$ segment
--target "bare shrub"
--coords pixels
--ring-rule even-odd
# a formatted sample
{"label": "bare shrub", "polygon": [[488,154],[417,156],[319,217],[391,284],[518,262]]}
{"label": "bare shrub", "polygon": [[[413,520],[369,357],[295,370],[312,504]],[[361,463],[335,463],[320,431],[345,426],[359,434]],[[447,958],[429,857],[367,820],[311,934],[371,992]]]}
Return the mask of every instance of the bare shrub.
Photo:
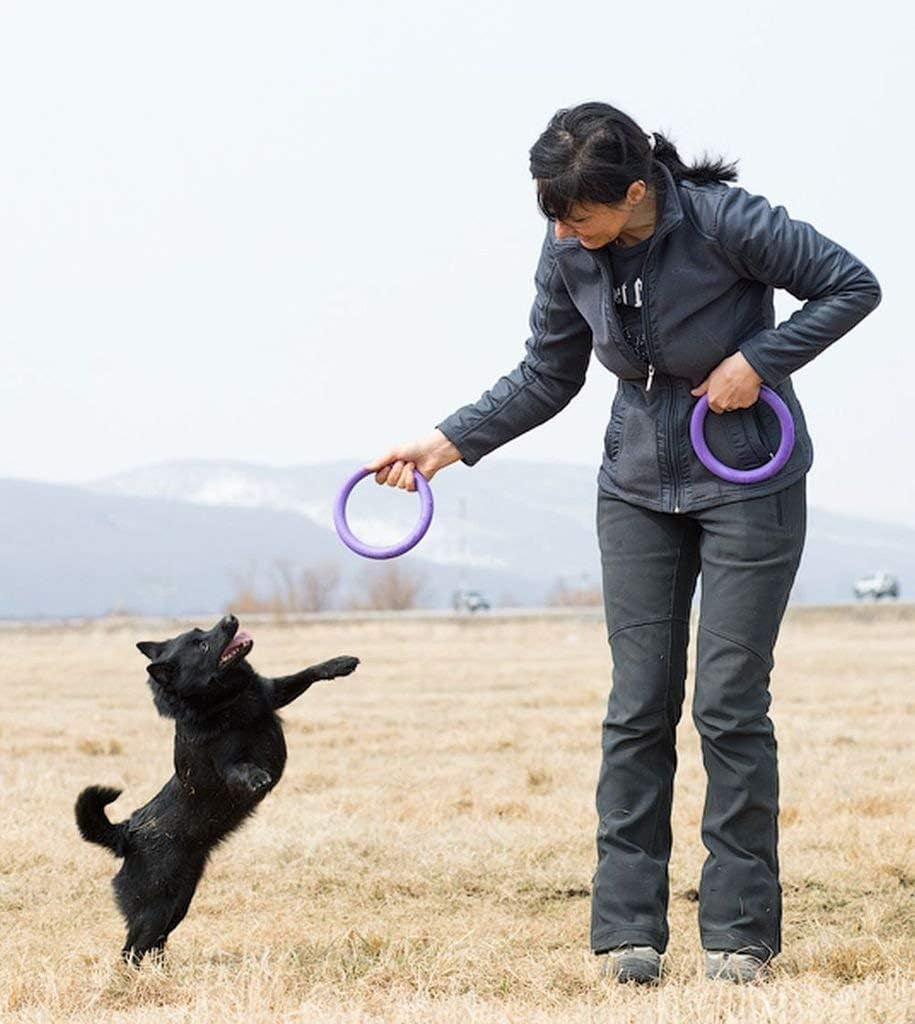
{"label": "bare shrub", "polygon": [[350,610],[408,610],[416,607],[417,598],[425,583],[421,576],[400,566],[399,565],[370,566],[362,575],[363,585],[359,596],[351,599],[348,605]]}
{"label": "bare shrub", "polygon": [[290,611],[295,610],[297,591],[297,583],[294,570],[290,562],[283,560],[278,560],[275,564],[274,568],[277,579],[274,591],[274,598],[279,606],[279,611]]}
{"label": "bare shrub", "polygon": [[559,578],[547,596],[547,605],[553,607],[583,607],[600,606],[602,602],[602,593],[600,587],[584,582],[579,585],[571,584],[564,578]]}
{"label": "bare shrub", "polygon": [[275,581],[272,593],[264,597],[259,594],[254,580],[255,574],[251,569],[243,576],[236,574],[235,579],[236,588],[226,607],[237,614],[252,613],[267,613],[279,615],[286,613],[303,612],[310,613],[324,611],[332,606],[333,595],[340,582],[340,570],[336,563],[324,562],[297,571],[290,562],[283,560],[274,564]]}
{"label": "bare shrub", "polygon": [[255,580],[257,571],[250,567],[244,574],[237,573],[233,574],[235,589],[228,602],[225,610],[238,614],[275,613],[282,610],[281,605],[276,594],[266,599],[261,597],[258,593]]}
{"label": "bare shrub", "polygon": [[77,749],[82,753],[92,756],[117,755],[123,753],[123,746],[117,739],[111,739],[107,741],[98,740],[93,738],[84,738],[78,742]]}
{"label": "bare shrub", "polygon": [[313,567],[304,569],[300,576],[299,599],[300,610],[307,612],[319,612],[329,609],[332,605],[333,595],[339,585],[341,574],[337,563],[323,562]]}

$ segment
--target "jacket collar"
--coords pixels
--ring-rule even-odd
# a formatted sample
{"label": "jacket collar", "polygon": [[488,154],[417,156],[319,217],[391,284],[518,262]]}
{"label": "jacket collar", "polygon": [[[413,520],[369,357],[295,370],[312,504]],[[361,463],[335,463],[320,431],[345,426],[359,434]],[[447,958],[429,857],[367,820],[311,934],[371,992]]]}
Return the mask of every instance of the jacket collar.
{"label": "jacket collar", "polygon": [[674,229],[684,218],[684,213],[678,187],[669,169],[659,161],[655,161],[658,182],[661,186],[662,200],[660,215],[657,219],[655,230],[652,236],[652,243],[649,248],[653,248],[654,242]]}

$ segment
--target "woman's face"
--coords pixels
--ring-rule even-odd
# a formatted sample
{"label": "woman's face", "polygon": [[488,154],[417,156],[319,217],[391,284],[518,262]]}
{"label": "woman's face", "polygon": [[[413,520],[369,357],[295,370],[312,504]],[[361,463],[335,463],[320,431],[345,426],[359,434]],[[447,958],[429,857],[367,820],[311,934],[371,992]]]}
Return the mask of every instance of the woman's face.
{"label": "woman's face", "polygon": [[646,196],[646,186],[641,180],[631,183],[626,197],[614,204],[590,202],[575,202],[565,219],[555,221],[555,231],[557,239],[577,238],[582,246],[588,249],[598,249],[614,241],[631,221],[635,210]]}
{"label": "woman's face", "polygon": [[589,249],[598,249],[614,241],[625,226],[631,213],[624,200],[621,204],[612,205],[587,202],[575,203],[565,220],[555,220],[555,233],[557,239],[577,238],[582,246]]}

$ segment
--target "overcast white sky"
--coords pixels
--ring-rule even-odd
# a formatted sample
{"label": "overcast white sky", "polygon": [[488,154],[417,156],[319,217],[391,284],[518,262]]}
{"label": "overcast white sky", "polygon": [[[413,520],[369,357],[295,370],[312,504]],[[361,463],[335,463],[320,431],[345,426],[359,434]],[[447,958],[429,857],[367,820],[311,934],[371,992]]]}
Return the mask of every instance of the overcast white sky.
{"label": "overcast white sky", "polygon": [[[0,378],[0,476],[76,482],[163,459],[223,456],[279,465],[375,456],[394,443],[423,433],[457,406],[474,399],[521,358],[542,231],[527,167],[528,150],[555,109],[592,98],[609,101],[673,138],[686,158],[708,150],[740,160],[741,182],[842,243],[872,267],[885,290],[882,307],[794,379],[817,447],[809,500],[830,509],[915,524],[913,288],[911,284],[912,28],[906,4],[766,3],[501,3],[341,0],[335,3],[33,3],[4,3],[0,55],[0,231],[0,312],[5,369]],[[615,380],[594,364],[584,392],[555,420],[490,456],[597,464]],[[797,304],[787,296],[777,306],[783,316]]]}

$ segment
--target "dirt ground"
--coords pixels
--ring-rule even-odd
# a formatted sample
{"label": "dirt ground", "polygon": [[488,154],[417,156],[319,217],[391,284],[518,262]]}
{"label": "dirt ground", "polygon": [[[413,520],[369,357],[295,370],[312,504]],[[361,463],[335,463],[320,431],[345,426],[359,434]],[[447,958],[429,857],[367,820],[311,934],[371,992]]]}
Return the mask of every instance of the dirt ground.
{"label": "dirt ground", "polygon": [[790,612],[776,654],[773,709],[780,752],[784,949],[767,984],[740,987],[702,979],[695,891],[704,854],[698,833],[705,780],[688,700],[680,730],[671,879],[671,942],[662,986],[648,992],[605,982],[588,947],[588,897],[594,854],[593,793],[611,664],[601,621],[586,614],[480,618],[418,617],[242,622],[256,640],[251,662],[264,674],[282,674],[341,652],[363,660],[355,676],[315,687],[284,712],[289,753],[285,777],[248,824],[214,855],[187,918],[171,937],[166,962],[131,972],[117,960],[124,930],[108,886],[117,864],[107,852],[80,840],[71,811],[77,791],[92,782],[123,787],[124,795],[108,810],[116,821],[150,798],[171,773],[171,725],[155,715],[135,641],[175,635],[184,623],[119,621],[0,628],[4,657],[0,734],[4,826],[0,843],[0,1020],[12,1022],[281,1022],[552,1022],[703,1024],[912,1022],[915,1018],[915,859],[913,855],[915,608],[883,606]]}

